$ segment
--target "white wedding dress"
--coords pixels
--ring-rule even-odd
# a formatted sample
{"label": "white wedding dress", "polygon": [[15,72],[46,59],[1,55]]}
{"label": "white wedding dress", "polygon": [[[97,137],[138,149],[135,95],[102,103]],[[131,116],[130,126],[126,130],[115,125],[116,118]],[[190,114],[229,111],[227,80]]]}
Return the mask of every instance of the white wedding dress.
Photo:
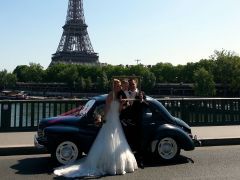
{"label": "white wedding dress", "polygon": [[54,174],[60,176],[71,177],[71,178],[75,177],[96,176],[111,175],[124,174],[129,172],[133,172],[138,168],[136,160],[128,144],[119,119],[119,102],[115,100],[110,103],[110,108],[106,116],[106,123],[102,126],[87,156],[74,163],[75,164],[60,167],[54,170]]}

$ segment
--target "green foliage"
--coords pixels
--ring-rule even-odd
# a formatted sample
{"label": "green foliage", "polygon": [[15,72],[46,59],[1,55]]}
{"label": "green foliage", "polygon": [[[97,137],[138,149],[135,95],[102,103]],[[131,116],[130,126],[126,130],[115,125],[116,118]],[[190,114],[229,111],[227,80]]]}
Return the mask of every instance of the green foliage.
{"label": "green foliage", "polygon": [[156,79],[155,75],[151,72],[150,71],[146,71],[143,75],[142,78],[141,89],[147,93],[151,92],[151,91],[154,87],[156,83]]}
{"label": "green foliage", "polygon": [[81,76],[77,79],[76,84],[76,90],[79,92],[84,92],[86,88],[86,86],[85,79]]}
{"label": "green foliage", "polygon": [[238,56],[233,52],[228,52],[224,50],[220,51],[215,51],[215,55],[212,57],[214,60],[216,64],[214,71],[214,77],[216,82],[219,83],[223,84],[226,89],[229,86],[232,92],[238,91],[240,87],[239,83],[240,83],[239,77],[240,73],[239,68],[240,70],[240,57]]}
{"label": "green foliage", "polygon": [[18,81],[23,82],[41,82],[43,81],[45,72],[44,73],[43,67],[39,64],[34,63],[30,63],[29,66],[25,65],[23,65],[17,66],[13,72],[16,76]]}
{"label": "green foliage", "polygon": [[61,82],[65,82],[66,83],[72,88],[74,88],[74,86],[79,76],[77,69],[78,68],[74,65],[70,65],[66,67],[59,72],[58,73],[57,75],[60,80],[61,78]]}
{"label": "green foliage", "polygon": [[[88,91],[92,91],[107,92],[112,87],[110,82],[113,76],[131,76],[133,75],[141,77],[141,81],[142,91],[150,92],[156,83],[194,83],[197,95],[203,94],[207,96],[214,95],[214,89],[212,89],[213,84],[217,83],[225,86],[225,89],[229,89],[233,92],[239,91],[240,87],[240,57],[231,51],[222,50],[220,51],[214,51],[214,54],[209,57],[209,59],[203,59],[195,63],[188,63],[185,65],[180,65],[174,66],[170,63],[158,63],[152,66],[145,66],[141,64],[130,66],[117,65],[117,66],[110,65],[102,66],[96,66],[65,64],[55,64],[49,67],[45,71],[40,64],[31,63],[28,65],[20,65],[16,67],[12,73],[7,73],[6,70],[0,72],[0,88],[7,87],[7,86],[12,87],[15,82],[35,82],[33,83],[43,82],[54,83],[52,82],[67,83],[72,90],[85,92]],[[204,88],[210,89],[208,93],[203,92]]]}
{"label": "green foliage", "polygon": [[14,69],[13,74],[15,74],[17,78],[18,81],[21,82],[26,82],[27,76],[27,69],[30,68],[26,65],[20,65],[18,66]]}
{"label": "green foliage", "polygon": [[85,80],[86,87],[86,91],[91,91],[93,87],[93,85],[91,77],[87,77]]}
{"label": "green foliage", "polygon": [[177,75],[177,73],[175,67],[170,63],[157,63],[157,64],[151,67],[151,72],[155,75],[156,79],[156,80],[158,83],[175,82]]}
{"label": "green foliage", "polygon": [[194,72],[197,68],[196,64],[194,63],[186,63],[188,64],[184,66],[181,73],[183,78],[184,82],[188,83],[192,83],[193,82],[193,78]]}
{"label": "green foliage", "polygon": [[107,76],[105,72],[102,72],[100,76],[101,77],[97,77],[97,83],[96,81],[97,89],[102,92],[107,92],[108,91],[109,81]]}
{"label": "green foliage", "polygon": [[17,78],[15,74],[9,73],[8,74],[7,70],[2,70],[4,71],[0,71],[0,88],[1,90],[6,89],[14,89],[14,88],[16,84]]}
{"label": "green foliage", "polygon": [[215,83],[214,83],[212,74],[210,74],[205,68],[201,68],[195,71],[194,70],[194,75],[193,80],[194,78],[194,83],[195,95],[200,96],[211,96],[215,95],[216,91],[215,87]]}
{"label": "green foliage", "polygon": [[69,66],[66,64],[62,64],[58,63],[56,64],[55,64],[51,66],[46,69],[45,82],[63,82],[63,81],[59,76],[59,75],[61,72],[63,70]]}

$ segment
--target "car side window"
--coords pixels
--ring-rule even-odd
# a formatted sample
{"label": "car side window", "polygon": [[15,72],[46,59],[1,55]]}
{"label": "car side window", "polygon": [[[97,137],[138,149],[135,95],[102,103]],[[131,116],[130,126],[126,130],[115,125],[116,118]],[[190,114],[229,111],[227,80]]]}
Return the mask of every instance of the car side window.
{"label": "car side window", "polygon": [[144,113],[144,119],[148,119],[148,121],[155,122],[159,122],[159,120],[162,120],[161,114],[158,112],[154,106],[149,106],[145,108]]}
{"label": "car side window", "polygon": [[148,124],[153,122],[153,112],[149,106],[144,106],[142,110],[144,110],[142,112],[142,116],[143,122],[141,123],[145,124]]}
{"label": "car side window", "polygon": [[143,116],[144,118],[148,118],[152,117],[152,112],[150,108],[148,107],[144,107],[143,110]]}
{"label": "car side window", "polygon": [[104,112],[105,104],[101,104],[101,105],[96,106],[93,112],[93,121],[92,123],[97,126],[101,126],[103,122]]}

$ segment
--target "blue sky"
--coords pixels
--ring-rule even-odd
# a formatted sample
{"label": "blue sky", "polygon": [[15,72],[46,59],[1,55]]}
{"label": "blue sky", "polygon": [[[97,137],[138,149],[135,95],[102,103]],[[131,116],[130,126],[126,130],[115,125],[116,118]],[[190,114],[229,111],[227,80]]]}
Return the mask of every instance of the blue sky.
{"label": "blue sky", "polygon": [[[190,62],[196,62],[203,58],[208,58],[216,50],[224,49],[234,51],[238,54],[240,53],[240,0],[130,0],[84,0],[85,19],[88,26],[88,32],[95,52],[99,53],[99,57],[100,62],[112,64],[136,64],[136,59],[140,59],[142,64],[155,64],[159,62],[169,62],[175,65]],[[62,27],[65,23],[67,10],[68,0],[13,0],[9,1],[2,1],[0,7],[0,70],[6,69],[12,72],[17,65],[28,65],[30,62],[39,63],[45,68],[50,64],[52,53],[55,53],[63,31]]]}

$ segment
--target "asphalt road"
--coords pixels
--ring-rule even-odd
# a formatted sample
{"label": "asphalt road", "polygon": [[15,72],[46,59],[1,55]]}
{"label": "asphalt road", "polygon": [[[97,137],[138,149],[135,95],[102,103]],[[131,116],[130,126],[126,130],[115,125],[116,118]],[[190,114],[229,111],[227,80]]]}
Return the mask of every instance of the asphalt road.
{"label": "asphalt road", "polygon": [[[240,179],[240,145],[236,146],[226,146],[204,147],[199,147],[192,151],[188,152],[182,151],[182,155],[179,159],[172,163],[163,163],[157,162],[155,163],[147,162],[145,169],[140,169],[133,173],[127,174],[123,176],[106,176],[99,179],[114,180],[122,179],[139,180],[143,180],[148,179],[155,180],[172,180],[179,179],[183,180],[200,179],[212,179],[221,180],[225,179],[234,180]],[[45,154],[40,155],[33,155],[11,156],[0,156],[0,179],[2,180],[9,179],[28,180],[47,179],[62,179],[64,178],[55,177],[52,173],[54,166],[50,159],[49,155]]]}

